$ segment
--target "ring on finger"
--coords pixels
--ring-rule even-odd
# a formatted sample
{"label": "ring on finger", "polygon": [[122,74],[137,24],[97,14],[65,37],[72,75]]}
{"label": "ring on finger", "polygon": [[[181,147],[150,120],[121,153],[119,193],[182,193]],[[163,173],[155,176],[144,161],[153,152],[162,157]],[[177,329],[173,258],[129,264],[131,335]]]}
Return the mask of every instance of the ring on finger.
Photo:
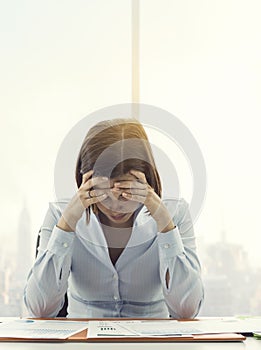
{"label": "ring on finger", "polygon": [[96,197],[92,195],[92,192],[95,192],[90,190],[89,193],[89,198],[93,198]]}

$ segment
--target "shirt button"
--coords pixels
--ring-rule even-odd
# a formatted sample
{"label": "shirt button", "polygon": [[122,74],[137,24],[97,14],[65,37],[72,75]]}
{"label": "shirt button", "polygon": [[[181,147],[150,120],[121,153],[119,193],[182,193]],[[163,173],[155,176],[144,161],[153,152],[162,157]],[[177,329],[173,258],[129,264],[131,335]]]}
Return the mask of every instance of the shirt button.
{"label": "shirt button", "polygon": [[170,246],[167,242],[164,246],[164,248],[168,249]]}
{"label": "shirt button", "polygon": [[118,278],[117,274],[114,274],[113,277],[114,281],[115,280]]}
{"label": "shirt button", "polygon": [[118,300],[118,297],[116,295],[112,298],[114,298],[114,300]]}
{"label": "shirt button", "polygon": [[63,245],[64,248],[67,248],[68,247],[68,243],[64,242]]}

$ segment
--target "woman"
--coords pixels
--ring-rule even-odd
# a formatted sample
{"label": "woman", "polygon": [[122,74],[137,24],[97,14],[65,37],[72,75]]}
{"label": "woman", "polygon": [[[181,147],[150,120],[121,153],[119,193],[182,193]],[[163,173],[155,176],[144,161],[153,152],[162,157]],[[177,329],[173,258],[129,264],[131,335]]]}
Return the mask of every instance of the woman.
{"label": "woman", "polygon": [[160,178],[156,168],[148,138],[142,125],[136,119],[116,119],[108,121],[100,122],[90,129],[82,145],[77,162],[76,170],[77,194],[70,200],[51,203],[40,232],[40,244],[37,258],[29,275],[24,295],[26,306],[33,317],[55,317],[63,305],[65,293],[68,293],[68,317],[96,318],[103,317],[161,317],[192,318],[198,313],[203,297],[203,289],[200,273],[200,266],[196,253],[194,234],[187,203],[182,199],[162,200]]}

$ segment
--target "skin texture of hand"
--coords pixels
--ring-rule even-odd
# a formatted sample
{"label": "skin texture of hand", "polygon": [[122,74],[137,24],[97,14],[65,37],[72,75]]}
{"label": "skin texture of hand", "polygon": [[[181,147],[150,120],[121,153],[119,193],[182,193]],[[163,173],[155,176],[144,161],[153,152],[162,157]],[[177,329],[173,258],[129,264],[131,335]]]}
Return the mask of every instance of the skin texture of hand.
{"label": "skin texture of hand", "polygon": [[139,171],[131,170],[130,174],[135,176],[136,181],[129,181],[115,182],[114,185],[113,191],[120,192],[123,197],[129,200],[138,202],[144,204],[147,208],[157,223],[159,233],[160,232],[167,232],[175,228],[175,225],[167,209],[160,198],[153,189],[147,182],[145,174]]}
{"label": "skin texture of hand", "polygon": [[93,172],[92,170],[84,174],[83,173],[82,183],[80,187],[75,195],[68,204],[59,221],[57,227],[65,231],[71,232],[75,231],[76,224],[81,217],[86,208],[93,204],[103,200],[107,197],[107,193],[104,191],[101,193],[96,193],[92,188],[96,185],[101,185],[107,184],[107,188],[108,186],[108,178],[102,177],[97,177],[91,178]]}

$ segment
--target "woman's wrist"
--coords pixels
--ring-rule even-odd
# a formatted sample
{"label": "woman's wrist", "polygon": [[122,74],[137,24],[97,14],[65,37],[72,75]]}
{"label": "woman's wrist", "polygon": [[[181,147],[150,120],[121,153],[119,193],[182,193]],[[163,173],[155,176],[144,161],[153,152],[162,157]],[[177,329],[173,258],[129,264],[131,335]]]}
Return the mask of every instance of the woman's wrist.
{"label": "woman's wrist", "polygon": [[70,232],[74,232],[76,227],[77,223],[81,217],[85,209],[82,203],[79,198],[78,194],[76,194],[71,200],[68,204],[63,213],[57,225],[57,227],[65,231]]}
{"label": "woman's wrist", "polygon": [[67,232],[73,232],[75,231],[76,223],[72,223],[72,220],[69,225],[68,222],[64,219],[63,215],[58,222],[56,226],[60,229]]}
{"label": "woman's wrist", "polygon": [[155,192],[152,192],[149,199],[148,200],[145,204],[147,208],[150,212],[152,216],[157,223],[158,231],[163,233],[168,232],[176,228],[176,226],[171,217],[167,209],[160,198],[157,196]]}
{"label": "woman's wrist", "polygon": [[172,221],[171,223],[170,223],[164,228],[159,231],[159,232],[164,233],[168,232],[175,229],[176,227]]}
{"label": "woman's wrist", "polygon": [[167,210],[159,210],[159,211],[156,216],[154,216],[155,221],[157,222],[158,232],[165,233],[170,231],[176,228],[176,226],[169,214]]}

